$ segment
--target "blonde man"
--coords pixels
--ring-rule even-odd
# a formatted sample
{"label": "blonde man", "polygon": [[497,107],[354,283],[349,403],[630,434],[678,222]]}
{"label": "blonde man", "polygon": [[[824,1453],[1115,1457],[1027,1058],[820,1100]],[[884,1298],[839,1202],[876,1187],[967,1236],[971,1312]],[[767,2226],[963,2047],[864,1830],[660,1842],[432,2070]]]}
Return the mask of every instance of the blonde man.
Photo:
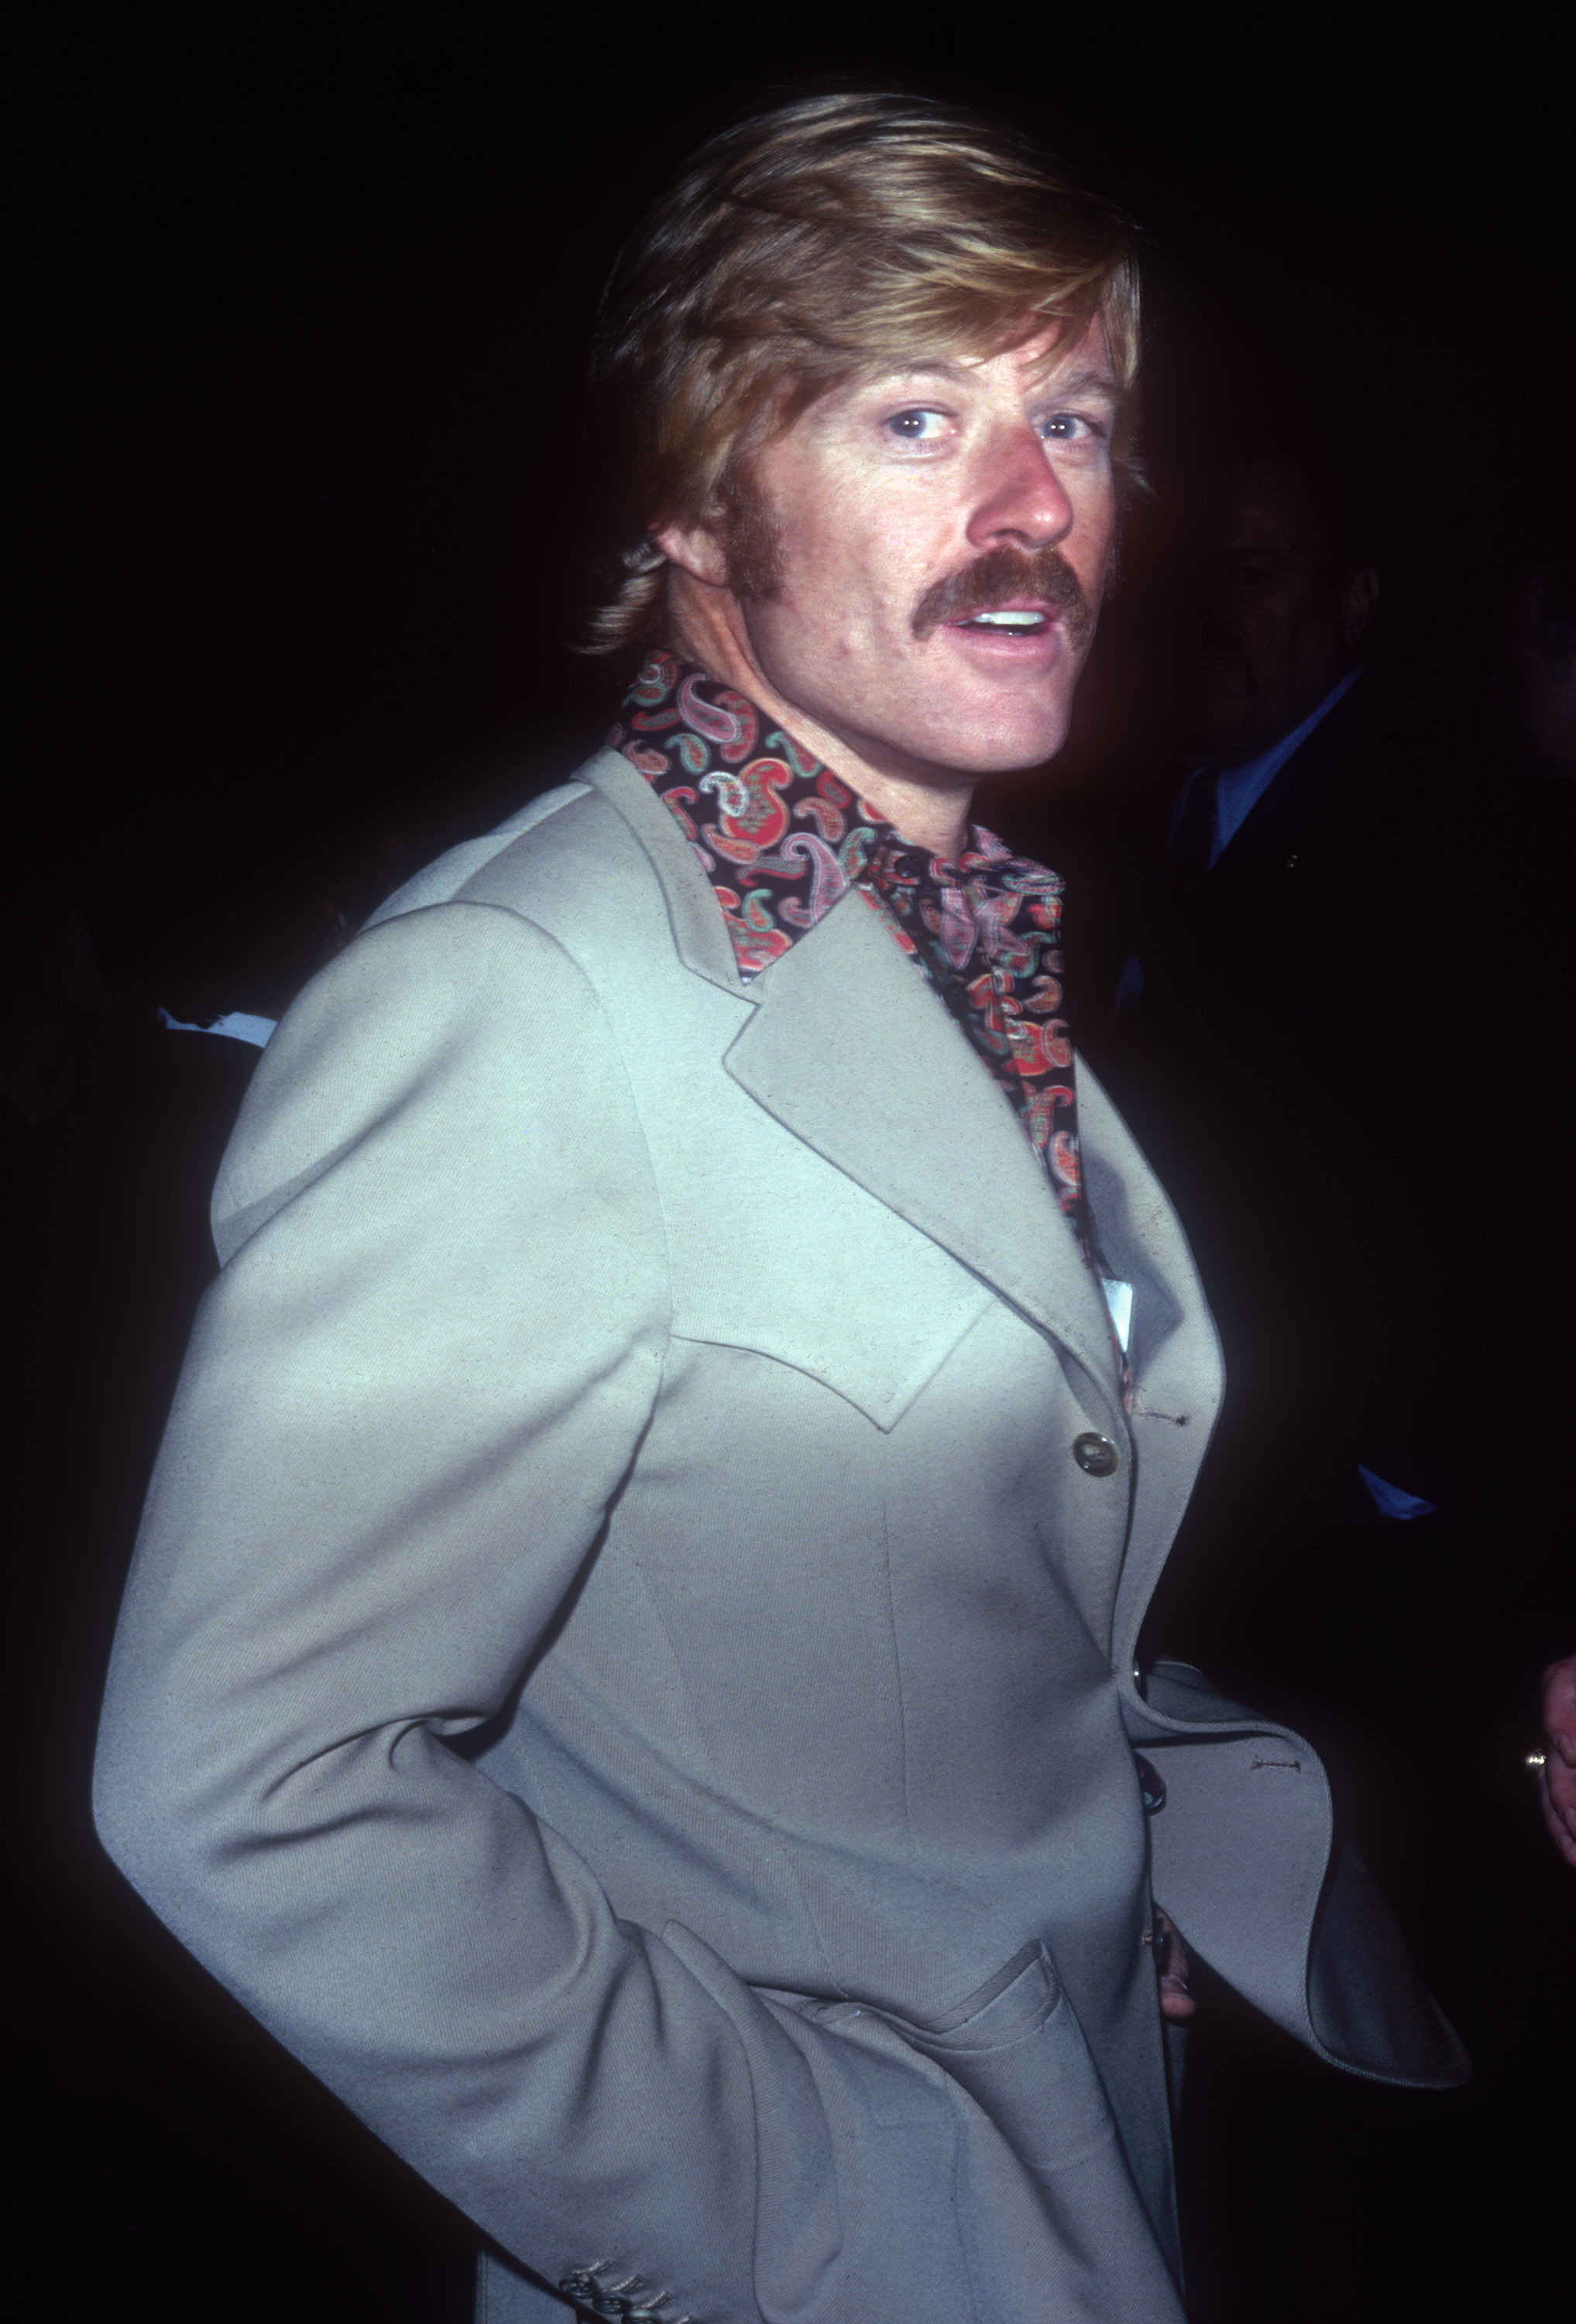
{"label": "blonde man", "polygon": [[1137,355],[1136,290],[1123,224],[1005,133],[943,106],[879,97],[789,106],[708,146],[634,240],[608,293],[594,384],[611,583],[598,639],[640,665],[610,743],[561,788],[416,879],[300,999],[269,1047],[220,1177],[213,1217],[224,1269],[199,1317],[149,1505],[105,1710],[97,1810],[107,1846],[176,1932],[332,2089],[479,2223],[486,2317],[613,2316],[712,2324],[1159,2324],[1180,2314],[1165,2034],[1190,2012],[1180,1935],[1314,2050],[1362,2074],[1444,2085],[1464,2066],[1354,1865],[1332,1865],[1327,1786],[1311,1752],[1174,1666],[1136,1671],[1138,1627],[1208,1439],[1221,1389],[1215,1338],[1166,1201],[1073,1047],[1061,1007],[1060,881],[969,820],[974,780],[1055,754],[1109,571]]}

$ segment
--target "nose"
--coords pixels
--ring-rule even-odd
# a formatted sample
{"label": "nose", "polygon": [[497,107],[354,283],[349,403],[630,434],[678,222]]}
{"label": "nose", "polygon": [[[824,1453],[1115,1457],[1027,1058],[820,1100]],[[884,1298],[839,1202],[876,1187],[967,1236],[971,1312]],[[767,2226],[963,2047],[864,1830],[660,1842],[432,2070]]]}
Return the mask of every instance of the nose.
{"label": "nose", "polygon": [[1072,528],[1074,512],[1071,499],[1046,455],[1046,446],[1033,427],[1024,423],[996,432],[983,453],[974,506],[967,529],[970,545],[982,551],[1011,545],[1030,553],[1060,542]]}

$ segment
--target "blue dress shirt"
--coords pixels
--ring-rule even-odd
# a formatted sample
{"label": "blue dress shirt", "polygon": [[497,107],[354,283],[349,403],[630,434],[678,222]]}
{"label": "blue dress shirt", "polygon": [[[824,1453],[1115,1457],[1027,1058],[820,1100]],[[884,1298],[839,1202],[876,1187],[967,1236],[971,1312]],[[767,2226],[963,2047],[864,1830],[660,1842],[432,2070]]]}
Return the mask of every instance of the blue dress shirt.
{"label": "blue dress shirt", "polygon": [[[1304,720],[1259,755],[1218,773],[1210,865],[1212,869],[1276,774],[1355,683],[1361,671],[1355,667],[1347,672]],[[1171,836],[1175,835],[1188,793],[1205,770],[1200,770],[1182,789],[1173,818]]]}

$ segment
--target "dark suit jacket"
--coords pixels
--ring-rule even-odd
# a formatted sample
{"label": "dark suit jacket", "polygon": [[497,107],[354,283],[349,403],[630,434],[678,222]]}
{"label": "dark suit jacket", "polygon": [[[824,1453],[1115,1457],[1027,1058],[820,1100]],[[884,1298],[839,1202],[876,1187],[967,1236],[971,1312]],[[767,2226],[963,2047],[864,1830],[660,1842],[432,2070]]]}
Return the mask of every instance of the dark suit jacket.
{"label": "dark suit jacket", "polygon": [[[1181,1213],[1227,1347],[1225,1415],[1151,1615],[1149,1646],[1186,1655],[1305,1731],[1339,1771],[1338,1798],[1479,2059],[1482,2080],[1465,2107],[1429,2126],[1314,2088],[1208,1996],[1193,2038],[1184,2137],[1194,2191],[1193,2291],[1202,2308],[1267,2315],[1301,2299],[1360,2324],[1425,2296],[1448,2313],[1465,2297],[1492,2308],[1510,2251],[1527,2314],[1564,2263],[1541,2217],[1569,2151],[1571,1883],[1544,1834],[1521,1755],[1535,1735],[1537,1671],[1571,1639],[1569,1419],[1576,1397],[1569,1332],[1573,1267],[1568,1213],[1573,788],[1498,774],[1479,748],[1466,683],[1459,756],[1446,734],[1423,738],[1368,676],[1294,755],[1171,926],[1134,930],[1147,988],[1097,1062]],[[1439,1507],[1412,1522],[1381,1517],[1357,1477],[1358,1460]]]}
{"label": "dark suit jacket", "polygon": [[1165,895],[1138,937],[1144,991],[1121,1021],[1116,1078],[1154,1162],[1180,1205],[1245,1389],[1283,1416],[1297,1407],[1327,1433],[1335,1409],[1354,1445],[1372,1432],[1395,1383],[1368,1360],[1364,1344],[1404,1314],[1415,1319],[1440,1213],[1437,1193],[1461,1158],[1440,1153],[1430,1108],[1450,1043],[1459,975],[1449,955],[1446,822],[1439,771],[1364,677],[1286,762],[1210,872],[1182,894]]}
{"label": "dark suit jacket", "polygon": [[1162,889],[1134,945],[1146,973],[1141,998],[1117,1020],[1115,1051],[1100,1061],[1131,1126],[1175,1202],[1222,1334],[1229,1388],[1221,1425],[1152,1625],[1151,1638],[1275,1695],[1315,1718],[1317,1701],[1389,1702],[1396,1661],[1415,1632],[1413,1560],[1424,1550],[1422,1526],[1381,1519],[1363,1488],[1358,1463],[1457,1517],[1481,1482],[1483,1366],[1474,1352],[1496,1278],[1498,1187],[1489,1132],[1493,1089],[1473,994],[1479,966],[1470,890],[1461,884],[1461,790],[1447,757],[1409,726],[1370,674],[1363,677],[1285,765],[1219,858],[1187,894]]}

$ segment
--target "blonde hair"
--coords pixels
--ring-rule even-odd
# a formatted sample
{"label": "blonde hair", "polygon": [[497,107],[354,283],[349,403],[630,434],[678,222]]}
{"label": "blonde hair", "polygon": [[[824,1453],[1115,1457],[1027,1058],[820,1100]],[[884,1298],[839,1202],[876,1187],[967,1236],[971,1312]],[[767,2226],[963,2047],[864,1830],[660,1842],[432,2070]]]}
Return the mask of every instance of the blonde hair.
{"label": "blonde hair", "polygon": [[744,461],[768,435],[847,380],[923,355],[988,355],[1021,343],[1051,317],[1082,328],[1101,318],[1124,401],[1113,449],[1120,476],[1132,472],[1132,389],[1138,364],[1138,294],[1131,226],[1009,129],[954,106],[906,96],[824,97],[784,106],[719,134],[700,150],[622,251],[604,299],[590,385],[590,453],[602,499],[602,600],[591,621],[590,652],[626,652],[661,640],[668,566],[650,532],[664,523],[751,519]]}

